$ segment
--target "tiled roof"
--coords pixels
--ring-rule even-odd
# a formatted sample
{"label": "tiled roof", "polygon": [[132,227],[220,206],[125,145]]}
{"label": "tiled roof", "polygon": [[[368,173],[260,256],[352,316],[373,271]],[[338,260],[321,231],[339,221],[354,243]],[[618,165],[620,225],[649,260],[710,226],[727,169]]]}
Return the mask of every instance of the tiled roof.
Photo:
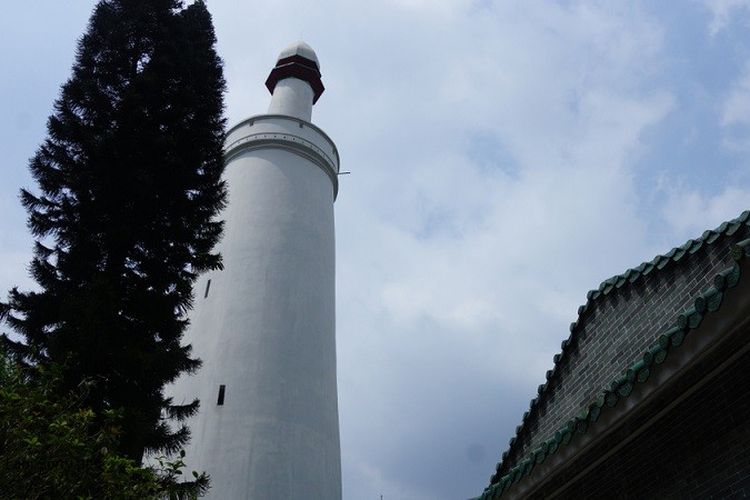
{"label": "tiled roof", "polygon": [[[694,306],[677,316],[674,326],[662,333],[654,344],[621,376],[611,381],[581,413],[568,421],[553,435],[507,472],[501,475],[504,463],[499,463],[488,487],[480,498],[485,499],[499,498],[508,487],[530,473],[535,464],[543,462],[547,456],[553,454],[562,446],[567,445],[576,433],[585,433],[589,424],[597,421],[601,412],[616,405],[618,400],[629,395],[635,383],[646,381],[653,370],[665,360],[672,348],[679,347],[689,331],[698,327],[705,314],[718,310],[726,290],[735,286],[740,278],[740,268],[737,262],[749,255],[750,239],[742,241],[731,250],[736,263],[715,276],[713,286],[695,298]],[[503,453],[502,460],[506,460],[512,450],[519,445],[517,437],[523,433],[530,413],[547,396],[550,380],[555,376],[570,355],[571,348],[577,341],[581,316],[597,302],[648,275],[660,271],[715,242],[723,236],[732,236],[744,225],[750,226],[750,211],[745,211],[738,218],[722,224],[714,230],[707,230],[698,240],[690,240],[685,244],[636,267],[602,282],[598,289],[587,293],[587,303],[578,309],[579,320],[570,325],[570,337],[562,342],[562,351],[554,356],[554,367],[545,374],[548,382],[538,387],[538,397],[531,400],[530,411],[524,412],[523,423],[516,428],[516,436],[511,438],[508,450]]]}

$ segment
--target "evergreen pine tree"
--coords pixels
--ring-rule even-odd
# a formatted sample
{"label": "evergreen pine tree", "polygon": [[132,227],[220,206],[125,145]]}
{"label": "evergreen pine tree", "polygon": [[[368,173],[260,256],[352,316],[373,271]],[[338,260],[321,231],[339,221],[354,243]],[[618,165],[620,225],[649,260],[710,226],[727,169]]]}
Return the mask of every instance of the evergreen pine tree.
{"label": "evergreen pine tree", "polygon": [[201,0],[186,7],[181,0],[101,0],[94,10],[85,35],[80,39],[71,78],[64,84],[48,124],[48,136],[29,163],[38,191],[22,190],[21,199],[29,215],[29,226],[37,241],[30,270],[40,289],[31,293],[13,289],[0,314],[23,339],[17,342],[4,335],[5,346],[17,359],[30,364],[62,364],[65,385],[71,389],[84,380],[94,381],[84,404],[101,414],[113,408],[123,411],[121,452],[139,462],[145,452],[176,452],[187,440],[190,432],[183,424],[173,433],[167,419],[182,420],[196,411],[199,402],[178,406],[163,395],[163,387],[183,373],[196,371],[200,363],[180,341],[187,324],[185,314],[192,302],[192,285],[200,272],[221,267],[220,255],[211,252],[223,229],[215,217],[225,202],[226,192],[222,179],[223,97],[225,85],[210,14]]}

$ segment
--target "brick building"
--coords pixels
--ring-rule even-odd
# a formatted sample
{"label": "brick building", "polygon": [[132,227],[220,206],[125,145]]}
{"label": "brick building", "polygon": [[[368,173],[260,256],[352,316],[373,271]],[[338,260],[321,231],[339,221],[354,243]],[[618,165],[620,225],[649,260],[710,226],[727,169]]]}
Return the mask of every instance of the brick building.
{"label": "brick building", "polygon": [[750,211],[687,243],[602,283],[598,289],[590,291],[569,333],[531,404],[480,499],[543,498],[750,498]]}

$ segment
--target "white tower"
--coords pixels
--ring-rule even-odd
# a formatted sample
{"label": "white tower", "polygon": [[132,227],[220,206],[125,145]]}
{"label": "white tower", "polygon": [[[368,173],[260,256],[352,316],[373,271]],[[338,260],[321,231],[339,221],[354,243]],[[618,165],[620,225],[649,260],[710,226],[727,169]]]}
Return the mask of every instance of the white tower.
{"label": "white tower", "polygon": [[313,106],[323,91],[317,56],[307,44],[299,42],[284,50],[265,84],[273,94],[268,114],[251,117],[230,129],[225,142],[226,179],[229,191],[228,205],[224,211],[225,233],[218,250],[223,254],[224,270],[206,274],[197,286],[195,304],[186,338],[204,364],[196,375],[182,378],[171,390],[175,403],[186,403],[197,397],[201,400],[200,413],[189,421],[193,437],[186,450],[189,469],[209,471],[213,481],[208,498],[226,500],[341,499],[340,456],[336,375],[334,282],[335,264],[333,203],[336,196],[339,159],[335,145],[325,133],[310,122]]}

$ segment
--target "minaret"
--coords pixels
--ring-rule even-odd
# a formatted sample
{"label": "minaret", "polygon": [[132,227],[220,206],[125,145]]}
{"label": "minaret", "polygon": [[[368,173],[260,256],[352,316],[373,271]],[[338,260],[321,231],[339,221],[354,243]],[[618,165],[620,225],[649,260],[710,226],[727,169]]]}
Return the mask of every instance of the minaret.
{"label": "minaret", "polygon": [[228,204],[222,215],[225,222],[225,234],[218,249],[223,256],[224,270],[206,274],[197,285],[187,340],[204,364],[197,374],[180,379],[170,391],[175,403],[187,403],[197,396],[201,401],[200,412],[189,421],[193,439],[186,449],[189,469],[208,471],[213,480],[208,498],[226,500],[341,499],[341,483],[335,347],[335,261],[333,204],[337,193],[339,162],[336,146],[323,131],[311,123],[312,107],[323,91],[318,60],[310,46],[300,41],[283,50],[265,84],[272,93],[268,114],[251,117],[229,129],[225,145],[226,179],[229,191]]}

